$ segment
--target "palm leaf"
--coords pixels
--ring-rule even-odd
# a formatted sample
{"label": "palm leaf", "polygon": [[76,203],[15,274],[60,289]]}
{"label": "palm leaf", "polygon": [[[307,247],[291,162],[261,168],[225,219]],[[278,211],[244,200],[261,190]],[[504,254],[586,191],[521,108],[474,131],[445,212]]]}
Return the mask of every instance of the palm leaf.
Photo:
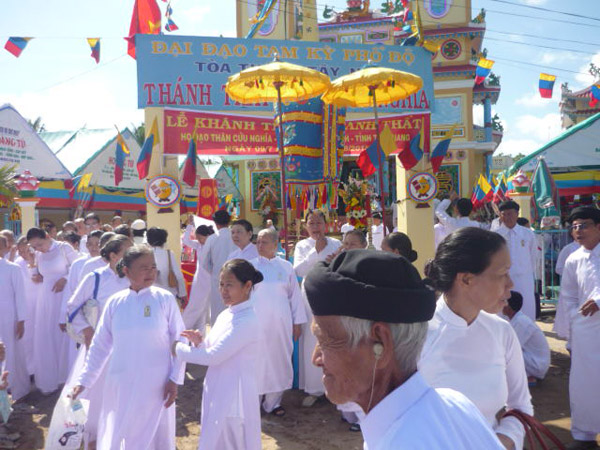
{"label": "palm leaf", "polygon": [[12,201],[12,199],[17,193],[15,182],[16,172],[16,165],[12,165],[10,166],[4,166],[0,167],[0,196],[6,200]]}

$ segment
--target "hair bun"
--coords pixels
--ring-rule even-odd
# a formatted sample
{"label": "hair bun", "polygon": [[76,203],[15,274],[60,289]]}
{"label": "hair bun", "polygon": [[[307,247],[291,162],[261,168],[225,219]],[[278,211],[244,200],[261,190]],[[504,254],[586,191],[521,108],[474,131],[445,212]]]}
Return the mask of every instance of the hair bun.
{"label": "hair bun", "polygon": [[256,270],[252,280],[253,285],[255,285],[263,281],[264,280],[264,276],[263,275],[260,271]]}
{"label": "hair bun", "polygon": [[415,262],[418,258],[418,254],[415,250],[411,250],[409,254],[409,258],[408,258],[411,263]]}
{"label": "hair bun", "polygon": [[117,273],[120,278],[124,278],[125,276],[124,270],[123,270],[125,266],[123,257],[118,262],[116,266],[116,271]]}

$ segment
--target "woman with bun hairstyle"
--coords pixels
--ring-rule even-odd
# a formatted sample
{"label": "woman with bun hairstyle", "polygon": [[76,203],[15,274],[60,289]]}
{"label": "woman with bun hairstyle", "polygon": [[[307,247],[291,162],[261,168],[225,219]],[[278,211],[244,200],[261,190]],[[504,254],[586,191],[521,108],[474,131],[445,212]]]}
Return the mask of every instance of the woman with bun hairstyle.
{"label": "woman with bun hairstyle", "polygon": [[261,425],[258,389],[256,383],[255,366],[260,330],[259,321],[255,314],[250,295],[254,286],[263,280],[263,274],[256,270],[252,264],[242,259],[233,259],[226,262],[220,272],[219,288],[221,296],[227,308],[220,313],[205,340],[199,330],[187,330],[181,334],[190,341],[191,345],[175,342],[174,350],[178,358],[186,362],[208,366],[203,388],[201,420],[201,433],[199,441],[199,450],[259,450],[261,446]]}
{"label": "woman with bun hairstyle", "polygon": [[71,393],[73,399],[95,387],[104,371],[105,375],[102,390],[102,402],[98,421],[97,450],[130,449],[148,449],[175,450],[175,401],[177,394],[177,385],[183,383],[184,365],[170,354],[172,342],[178,339],[184,328],[180,312],[173,294],[164,289],[154,286],[157,274],[153,250],[148,245],[134,245],[126,250],[117,268],[120,278],[127,278],[129,288],[118,292],[109,298],[94,334],[84,367]]}
{"label": "woman with bun hairstyle", "polygon": [[[80,348],[80,355],[72,368],[69,380],[76,380],[81,373],[85,359],[85,355],[90,346],[97,323],[89,323],[83,312],[83,306],[88,300],[95,299],[98,303],[97,317],[99,318],[109,298],[113,295],[129,287],[129,280],[119,277],[117,270],[117,265],[126,251],[131,245],[131,240],[124,235],[117,235],[110,239],[100,250],[100,256],[107,265],[88,274],[79,284],[69,299],[67,305],[67,316],[72,318],[71,323],[74,332],[83,337],[85,345]],[[86,442],[92,445],[96,442],[100,409],[102,402],[102,395],[104,375],[104,369],[97,383],[82,396],[90,401],[87,421],[85,427]],[[70,385],[69,381],[65,385]]]}
{"label": "woman with bun hairstyle", "polygon": [[451,388],[462,393],[476,405],[507,449],[522,449],[525,432],[520,422],[514,417],[502,417],[505,409],[516,409],[531,415],[533,411],[521,348],[517,337],[510,324],[496,315],[507,303],[513,284],[509,275],[511,261],[509,252],[504,238],[496,233],[473,227],[465,227],[454,232],[445,238],[438,247],[434,260],[427,265],[426,273],[434,287],[441,295],[438,300],[435,314],[429,323],[428,335],[418,367],[425,380],[434,388]]}
{"label": "woman with bun hairstyle", "polygon": [[399,255],[404,257],[412,263],[416,261],[418,257],[418,253],[412,248],[412,243],[409,237],[405,233],[399,232],[394,232],[387,235],[383,240],[381,246],[381,250]]}

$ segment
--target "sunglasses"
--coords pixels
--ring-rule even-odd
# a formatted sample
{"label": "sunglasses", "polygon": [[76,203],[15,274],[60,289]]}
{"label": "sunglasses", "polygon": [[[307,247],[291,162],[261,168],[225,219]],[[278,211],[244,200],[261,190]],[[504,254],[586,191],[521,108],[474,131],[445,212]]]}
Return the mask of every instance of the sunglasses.
{"label": "sunglasses", "polygon": [[594,225],[593,223],[580,223],[582,224],[571,225],[569,228],[570,231],[586,230]]}

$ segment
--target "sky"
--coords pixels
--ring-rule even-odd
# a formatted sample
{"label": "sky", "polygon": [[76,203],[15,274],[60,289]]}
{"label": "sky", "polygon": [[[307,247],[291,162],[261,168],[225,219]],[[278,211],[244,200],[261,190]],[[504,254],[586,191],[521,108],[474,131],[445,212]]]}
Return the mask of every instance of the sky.
{"label": "sky", "polygon": [[[85,125],[90,128],[122,127],[141,124],[144,112],[137,109],[136,62],[126,54],[126,42],[122,39],[128,32],[133,0],[105,0],[101,3],[76,0],[47,1],[35,0],[20,0],[5,4],[0,19],[0,39],[4,43],[9,36],[34,37],[19,59],[0,48],[0,104],[10,103],[27,119],[41,118],[48,131],[73,130]],[[600,13],[592,6],[599,0],[578,0],[571,2],[560,0],[472,0],[472,18],[483,8],[487,9],[484,47],[488,48],[488,58],[496,61],[493,72],[501,77],[502,93],[492,112],[499,114],[505,128],[503,140],[496,153],[509,154],[530,153],[561,132],[559,109],[560,83],[567,82],[574,91],[587,86],[594,81],[587,71],[590,61],[600,66]],[[172,0],[173,18],[180,29],[172,34],[235,37],[235,0]],[[542,99],[538,92],[539,72],[554,73],[557,77],[553,99]],[[90,56],[90,50],[86,41],[87,37],[101,37],[101,59],[98,65]],[[319,17],[326,4],[342,11],[346,1],[340,0],[318,1]],[[483,121],[482,107],[475,109],[475,122],[481,125]],[[547,8],[575,15],[553,13],[533,8]],[[373,0],[370,7],[378,8],[381,1]],[[164,11],[166,4],[159,0],[160,7]],[[464,0],[454,1],[464,5]]]}

